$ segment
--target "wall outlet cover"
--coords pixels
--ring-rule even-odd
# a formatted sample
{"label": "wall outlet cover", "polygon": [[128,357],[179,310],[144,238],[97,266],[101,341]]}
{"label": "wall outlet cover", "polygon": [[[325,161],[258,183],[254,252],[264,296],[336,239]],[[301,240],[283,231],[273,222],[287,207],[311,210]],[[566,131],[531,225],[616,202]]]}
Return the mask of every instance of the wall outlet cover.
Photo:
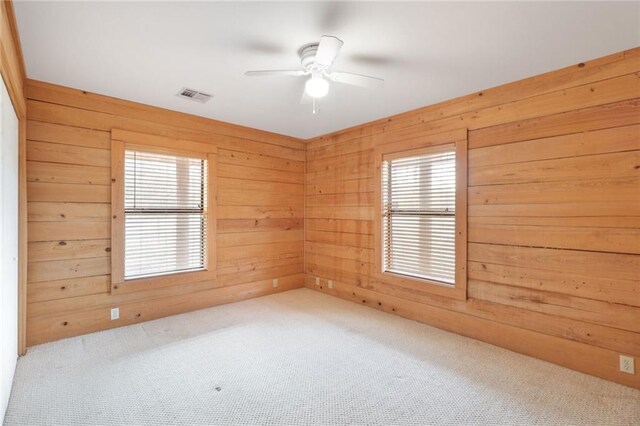
{"label": "wall outlet cover", "polygon": [[316,285],[320,285],[320,278],[318,277],[315,278]]}
{"label": "wall outlet cover", "polygon": [[111,320],[115,320],[119,319],[119,308],[112,308],[111,311]]}
{"label": "wall outlet cover", "polygon": [[630,356],[620,355],[620,371],[626,373],[631,374],[635,374],[634,358]]}
{"label": "wall outlet cover", "polygon": [[274,288],[278,287],[278,280],[277,278],[272,280],[273,286]]}
{"label": "wall outlet cover", "polygon": [[333,288],[333,282],[332,280],[328,280],[328,288],[331,289]]}

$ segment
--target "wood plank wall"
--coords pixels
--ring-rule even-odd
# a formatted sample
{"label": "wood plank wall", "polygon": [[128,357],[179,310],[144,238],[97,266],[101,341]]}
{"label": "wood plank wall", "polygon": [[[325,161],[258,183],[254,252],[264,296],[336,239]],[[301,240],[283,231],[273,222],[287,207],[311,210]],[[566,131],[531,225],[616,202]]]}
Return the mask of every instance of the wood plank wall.
{"label": "wood plank wall", "polygon": [[[268,133],[34,81],[27,81],[28,264],[28,293],[27,344],[31,345],[257,296],[303,286],[303,220],[305,143],[297,139]],[[110,294],[110,132],[114,128],[214,144],[218,145],[217,261],[218,276],[216,287],[211,289],[209,283],[193,283],[185,285],[117,295]],[[120,306],[120,320],[110,321],[110,307]],[[273,278],[279,278],[278,288],[273,288]]]}
{"label": "wood plank wall", "polygon": [[[305,268],[307,287],[423,322],[634,387],[640,387],[640,376],[618,372],[619,354],[633,355],[640,366],[640,52],[638,48],[310,140],[307,147]],[[378,145],[462,127],[469,128],[468,227],[468,300],[455,300],[380,282],[371,275],[373,260],[374,187],[373,148]]]}

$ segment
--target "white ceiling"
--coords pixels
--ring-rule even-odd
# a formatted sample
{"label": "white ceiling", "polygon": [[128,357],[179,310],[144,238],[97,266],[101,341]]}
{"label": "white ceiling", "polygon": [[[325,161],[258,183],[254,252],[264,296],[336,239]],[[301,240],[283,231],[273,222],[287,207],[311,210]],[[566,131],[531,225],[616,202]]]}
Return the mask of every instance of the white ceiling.
{"label": "white ceiling", "polygon": [[[183,2],[26,2],[17,0],[15,7],[28,77],[124,99],[303,138],[312,137],[598,57],[640,45],[640,2],[470,2],[374,2]],[[243,71],[257,69],[295,69],[300,66],[296,51],[304,44],[318,40],[322,34],[336,35],[345,43],[333,69],[377,76],[385,79],[384,89],[368,90],[333,83],[329,95],[321,101],[321,111],[313,116],[310,105],[299,105],[305,77],[244,77]],[[177,98],[173,95],[184,86],[212,94],[216,97],[204,105]]]}

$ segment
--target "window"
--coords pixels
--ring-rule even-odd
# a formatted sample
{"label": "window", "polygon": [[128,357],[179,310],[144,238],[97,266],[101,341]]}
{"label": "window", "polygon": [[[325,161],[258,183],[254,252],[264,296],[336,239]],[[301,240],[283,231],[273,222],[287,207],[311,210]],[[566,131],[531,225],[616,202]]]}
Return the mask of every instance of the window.
{"label": "window", "polygon": [[206,218],[205,214],[207,162],[203,159],[131,150],[125,150],[125,192],[124,196],[125,232],[125,280],[178,272],[202,270],[206,267]]}
{"label": "window", "polygon": [[467,129],[463,129],[442,134],[420,136],[405,141],[381,142],[375,147],[374,158],[376,169],[376,225],[374,230],[375,246],[374,278],[383,283],[455,298],[466,299],[467,225]]}
{"label": "window", "polygon": [[111,230],[111,292],[127,292],[200,282],[203,288],[215,287],[216,271],[216,219],[215,215],[216,195],[215,175],[217,160],[217,148],[212,144],[149,135],[112,128],[111,163],[112,178],[111,195],[112,225]]}
{"label": "window", "polygon": [[384,271],[426,279],[453,285],[455,281],[455,197],[456,199],[455,148],[451,146],[442,150],[409,156],[394,156],[384,159],[382,165],[383,223],[383,259]]}

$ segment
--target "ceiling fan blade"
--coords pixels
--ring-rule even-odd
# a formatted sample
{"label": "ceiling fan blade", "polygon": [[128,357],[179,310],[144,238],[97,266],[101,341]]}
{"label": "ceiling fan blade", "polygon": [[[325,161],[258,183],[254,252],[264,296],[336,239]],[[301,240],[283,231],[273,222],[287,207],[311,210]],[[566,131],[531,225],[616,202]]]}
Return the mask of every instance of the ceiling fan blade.
{"label": "ceiling fan blade", "polygon": [[329,79],[336,82],[367,88],[380,88],[384,86],[384,80],[379,78],[363,75],[351,73],[343,72],[333,72],[328,74]]}
{"label": "ceiling fan blade", "polygon": [[319,43],[315,58],[315,62],[319,65],[325,67],[331,66],[338,54],[343,44],[341,40],[336,37],[330,36],[322,36]]}
{"label": "ceiling fan blade", "polygon": [[309,74],[304,70],[258,70],[256,71],[249,71],[245,72],[245,76],[270,76],[274,75],[285,76],[301,76]]}

